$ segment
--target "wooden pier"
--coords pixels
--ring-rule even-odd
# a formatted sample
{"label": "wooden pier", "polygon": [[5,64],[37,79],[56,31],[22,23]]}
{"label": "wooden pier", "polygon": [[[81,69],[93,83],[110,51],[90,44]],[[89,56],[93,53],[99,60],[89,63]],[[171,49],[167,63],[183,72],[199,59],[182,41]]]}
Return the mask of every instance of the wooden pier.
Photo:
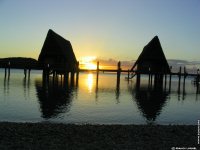
{"label": "wooden pier", "polygon": [[[161,79],[162,85],[166,88],[167,83],[168,81],[169,89],[171,89],[171,82],[172,76],[177,76],[178,78],[178,90],[180,90],[181,82],[183,82],[183,86],[185,86],[185,81],[188,76],[193,77],[194,77],[193,83],[199,88],[200,79],[200,75],[197,70],[196,74],[187,73],[185,66],[184,68],[180,67],[178,72],[171,72],[168,74],[159,73],[155,72],[146,72],[130,70],[125,70],[121,69],[121,62],[119,61],[116,65],[116,69],[102,69],[100,68],[100,64],[101,63],[97,62],[97,69],[80,69],[79,66],[79,62],[78,65],[78,69],[74,72],[67,72],[67,71],[63,74],[57,74],[56,72],[52,72],[53,82],[57,76],[60,75],[61,79],[65,82],[69,80],[69,74],[70,76],[70,80],[72,84],[74,83],[75,79],[76,79],[76,84],[78,84],[79,74],[79,72],[96,72],[96,81],[98,86],[99,77],[99,73],[101,72],[106,73],[116,73],[116,85],[119,89],[120,84],[121,74],[127,74],[126,80],[128,81],[136,77],[136,81],[138,86],[140,85],[141,75],[147,75],[148,77],[148,82],[150,86],[155,85],[161,83],[157,83],[158,79]],[[46,67],[41,67],[41,65],[36,66],[32,67],[31,66],[22,68],[24,67],[21,66],[17,67],[16,66],[12,67],[12,65],[9,61],[6,65],[4,64],[5,65],[0,64],[0,68],[4,68],[5,70],[5,79],[10,78],[11,74],[11,69],[23,69],[24,71],[24,78],[26,79],[27,77],[30,78],[31,70],[43,70],[43,81],[45,82],[49,82],[49,78],[50,72],[49,67],[50,67],[47,63]],[[170,67],[171,71],[172,67]],[[76,74],[76,78],[75,77]]]}

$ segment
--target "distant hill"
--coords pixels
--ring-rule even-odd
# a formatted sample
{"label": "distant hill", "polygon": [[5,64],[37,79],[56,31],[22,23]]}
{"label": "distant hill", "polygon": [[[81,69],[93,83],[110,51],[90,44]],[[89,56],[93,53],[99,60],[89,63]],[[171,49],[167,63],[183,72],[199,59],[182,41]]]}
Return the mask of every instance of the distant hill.
{"label": "distant hill", "polygon": [[21,67],[21,69],[28,68],[26,69],[30,68],[34,68],[32,69],[38,68],[39,64],[38,66],[38,61],[32,58],[16,57],[11,57],[7,58],[0,58],[0,67],[3,68],[6,66],[10,65],[11,68],[18,68],[20,69]]}

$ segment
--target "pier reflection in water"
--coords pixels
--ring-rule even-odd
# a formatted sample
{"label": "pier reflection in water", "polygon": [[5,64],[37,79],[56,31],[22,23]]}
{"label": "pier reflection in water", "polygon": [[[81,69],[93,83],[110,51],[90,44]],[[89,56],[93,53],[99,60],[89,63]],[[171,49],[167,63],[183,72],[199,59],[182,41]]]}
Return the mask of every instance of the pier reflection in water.
{"label": "pier reflection in water", "polygon": [[50,83],[45,83],[40,80],[36,80],[35,83],[36,90],[38,99],[40,106],[40,110],[42,114],[42,117],[46,119],[55,118],[62,118],[65,113],[69,111],[70,111],[71,104],[73,97],[74,92],[76,89],[71,82],[70,83],[64,83],[64,81],[60,79],[57,79],[54,83],[51,78],[49,82]]}

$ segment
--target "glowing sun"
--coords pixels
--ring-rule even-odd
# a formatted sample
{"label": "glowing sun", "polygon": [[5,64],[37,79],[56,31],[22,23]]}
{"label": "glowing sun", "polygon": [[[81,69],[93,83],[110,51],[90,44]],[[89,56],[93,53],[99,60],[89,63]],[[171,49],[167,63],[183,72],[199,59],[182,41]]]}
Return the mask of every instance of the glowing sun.
{"label": "glowing sun", "polygon": [[85,69],[94,70],[97,68],[96,64],[93,62],[96,60],[96,56],[84,56],[86,57],[82,57],[80,61],[81,68]]}

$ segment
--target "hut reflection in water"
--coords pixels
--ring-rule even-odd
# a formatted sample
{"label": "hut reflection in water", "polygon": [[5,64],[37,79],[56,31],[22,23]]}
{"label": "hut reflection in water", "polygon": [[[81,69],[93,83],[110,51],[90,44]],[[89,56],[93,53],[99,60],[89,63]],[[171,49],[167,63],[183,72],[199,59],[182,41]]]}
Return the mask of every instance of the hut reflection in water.
{"label": "hut reflection in water", "polygon": [[133,99],[134,101],[135,99],[138,108],[142,114],[145,118],[148,124],[149,123],[154,123],[162,111],[162,109],[164,106],[167,100],[167,98],[169,94],[169,92],[164,90],[163,87],[162,83],[158,84],[156,84],[156,86],[149,87],[148,84],[144,85],[142,84],[139,86],[137,86],[137,84],[131,86],[130,84],[129,89],[130,93],[131,92]]}
{"label": "hut reflection in water", "polygon": [[40,105],[40,109],[42,117],[46,119],[62,117],[63,114],[69,111],[70,111],[71,104],[73,97],[73,96],[75,89],[71,84],[69,85],[67,81],[65,85],[63,81],[59,80],[56,82],[51,81],[54,79],[50,79],[50,82],[47,84],[43,84],[45,83],[40,80],[36,80],[35,83],[36,90],[38,99]]}

